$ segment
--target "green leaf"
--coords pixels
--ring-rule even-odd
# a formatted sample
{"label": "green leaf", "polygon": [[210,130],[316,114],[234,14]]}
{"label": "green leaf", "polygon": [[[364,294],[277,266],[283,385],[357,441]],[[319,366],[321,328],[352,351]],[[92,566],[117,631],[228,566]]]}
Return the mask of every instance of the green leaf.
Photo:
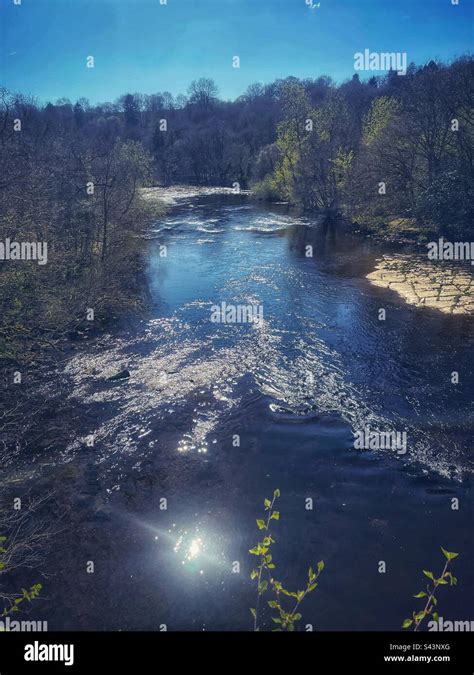
{"label": "green leaf", "polygon": [[258,575],[258,571],[255,569],[251,572],[250,576],[251,580],[255,579]]}
{"label": "green leaf", "polygon": [[265,509],[267,510],[269,509],[271,505],[271,501],[270,500],[265,498],[264,503]]}
{"label": "green leaf", "polygon": [[319,573],[324,569],[325,565],[324,561],[319,561],[317,564],[318,573]]}
{"label": "green leaf", "polygon": [[402,625],[402,628],[408,628],[411,624],[412,626],[413,621],[410,619],[405,619]]}
{"label": "green leaf", "polygon": [[282,619],[277,617],[272,617],[272,619],[274,622],[278,624],[282,624]]}
{"label": "green leaf", "polygon": [[271,519],[279,520],[279,512],[277,511],[273,511],[271,515]]}
{"label": "green leaf", "polygon": [[253,617],[256,619],[256,609],[254,608],[250,608],[250,611]]}
{"label": "green leaf", "polygon": [[450,552],[441,547],[441,549],[446,558],[450,561],[457,557],[459,555],[458,553]]}
{"label": "green leaf", "polygon": [[268,582],[265,580],[259,584],[258,590],[259,594],[263,594],[267,590],[268,586]]}
{"label": "green leaf", "polygon": [[415,619],[418,621],[419,621],[425,617],[425,612],[426,611],[422,610],[415,615]]}
{"label": "green leaf", "polygon": [[276,567],[274,563],[270,563],[267,565],[268,569],[275,569],[275,567]]}
{"label": "green leaf", "polygon": [[269,607],[274,608],[278,608],[278,604],[277,601],[273,600],[269,601],[268,602]]}
{"label": "green leaf", "polygon": [[275,489],[273,495],[274,493],[274,497],[276,498],[280,497],[280,491],[279,489]]}
{"label": "green leaf", "polygon": [[302,617],[302,615],[300,613],[296,613],[293,617],[293,621],[297,621],[301,619]]}
{"label": "green leaf", "polygon": [[439,616],[437,612],[434,612],[432,615],[433,619],[436,621],[440,620],[439,619]]}
{"label": "green leaf", "polygon": [[0,536],[0,543],[4,543],[6,541],[7,537],[5,536]]}
{"label": "green leaf", "polygon": [[318,585],[317,583],[314,583],[308,586],[308,591],[311,592],[316,589]]}
{"label": "green leaf", "polygon": [[265,529],[266,529],[266,525],[264,520],[262,519],[257,519],[256,521],[257,525],[260,530]]}
{"label": "green leaf", "polygon": [[423,574],[427,577],[434,581],[434,576],[432,572],[431,571],[423,570]]}
{"label": "green leaf", "polygon": [[418,598],[426,597],[427,595],[427,593],[425,592],[419,592],[419,593],[413,596],[413,597]]}
{"label": "green leaf", "polygon": [[260,555],[260,548],[259,546],[255,546],[255,547],[249,550],[250,553],[254,555]]}

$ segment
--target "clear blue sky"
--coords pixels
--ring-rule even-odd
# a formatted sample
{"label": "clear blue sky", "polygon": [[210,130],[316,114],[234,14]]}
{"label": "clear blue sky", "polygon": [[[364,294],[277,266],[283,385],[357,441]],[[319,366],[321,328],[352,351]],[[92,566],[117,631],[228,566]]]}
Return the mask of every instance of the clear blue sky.
{"label": "clear blue sky", "polygon": [[[459,6],[453,6],[450,0],[321,0],[319,9],[310,9],[304,0],[170,0],[163,7],[158,0],[23,0],[20,6],[13,5],[13,0],[0,0],[0,83],[12,90],[35,95],[43,102],[65,96],[73,100],[85,95],[91,102],[110,101],[127,92],[151,93],[167,90],[174,94],[185,93],[191,80],[203,76],[215,79],[223,98],[235,98],[252,82],[269,82],[285,76],[312,77],[327,73],[339,82],[353,75],[354,53],[362,50],[407,52],[409,62],[423,63],[432,58],[447,60],[472,50],[474,31],[474,0],[460,0]],[[95,69],[86,69],[87,55],[95,56]],[[237,54],[241,60],[241,69],[232,68],[232,58]]]}

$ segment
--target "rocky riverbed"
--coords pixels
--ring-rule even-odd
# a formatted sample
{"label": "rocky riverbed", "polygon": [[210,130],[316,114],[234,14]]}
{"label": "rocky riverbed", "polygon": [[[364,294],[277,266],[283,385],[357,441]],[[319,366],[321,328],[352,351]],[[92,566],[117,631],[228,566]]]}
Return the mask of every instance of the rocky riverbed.
{"label": "rocky riverbed", "polygon": [[372,284],[397,292],[407,303],[422,307],[428,307],[449,314],[474,314],[474,278],[468,267],[426,262],[414,256],[404,255],[384,255],[377,263],[374,271],[366,276]]}

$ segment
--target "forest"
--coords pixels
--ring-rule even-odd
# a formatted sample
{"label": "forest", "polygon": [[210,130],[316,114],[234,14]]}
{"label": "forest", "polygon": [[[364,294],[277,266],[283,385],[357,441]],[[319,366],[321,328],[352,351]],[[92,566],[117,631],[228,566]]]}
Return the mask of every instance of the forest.
{"label": "forest", "polygon": [[449,64],[431,62],[421,67],[410,64],[404,77],[395,72],[361,81],[358,74],[338,86],[329,76],[301,80],[292,76],[266,85],[255,84],[233,102],[220,100],[217,85],[208,77],[192,81],[186,95],[127,93],[112,103],[91,104],[85,97],[73,102],[63,98],[43,105],[26,95],[0,89],[0,120],[1,166],[0,201],[2,240],[48,242],[51,264],[18,266],[6,260],[1,269],[3,289],[0,346],[2,358],[30,360],[41,346],[90,325],[86,317],[93,307],[96,320],[107,320],[118,309],[134,307],[140,301],[136,277],[140,269],[141,231],[158,213],[140,198],[140,186],[183,184],[228,186],[250,191],[256,200],[285,201],[308,214],[323,210],[375,235],[405,237],[423,243],[436,233],[451,238],[472,238],[474,199],[474,60],[466,55]]}

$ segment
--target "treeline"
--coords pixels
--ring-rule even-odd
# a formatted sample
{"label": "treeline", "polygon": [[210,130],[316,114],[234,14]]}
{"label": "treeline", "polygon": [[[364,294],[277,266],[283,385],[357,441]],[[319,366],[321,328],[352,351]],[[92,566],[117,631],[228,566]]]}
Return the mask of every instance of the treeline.
{"label": "treeline", "polygon": [[98,120],[96,125],[83,127],[75,122],[70,125],[65,110],[48,107],[41,108],[28,98],[11,94],[4,89],[0,91],[0,239],[3,249],[7,242],[45,242],[47,246],[47,264],[38,264],[32,260],[0,260],[1,301],[0,358],[15,362],[29,362],[46,345],[53,345],[67,335],[92,326],[114,314],[115,310],[134,305],[138,302],[136,276],[139,269],[140,233],[150,215],[146,205],[140,199],[139,187],[150,183],[152,176],[152,159],[140,143],[111,132],[109,126]]}
{"label": "treeline", "polygon": [[328,87],[323,99],[315,105],[310,92],[303,83],[286,82],[282,90],[282,119],[277,125],[277,138],[275,144],[261,150],[256,167],[258,182],[254,190],[264,198],[284,198],[309,210],[325,208],[344,214],[352,221],[387,234],[406,232],[422,240],[435,233],[456,237],[474,235],[474,60],[462,57],[450,65],[431,63],[423,67],[410,66],[405,77],[391,72],[385,80],[372,80],[365,84],[355,75],[351,81],[339,87]]}
{"label": "treeline", "polygon": [[416,232],[438,232],[456,236],[470,232],[473,218],[474,96],[474,60],[466,55],[448,65],[432,62],[419,68],[412,63],[403,77],[394,72],[362,82],[356,73],[351,80],[338,86],[328,77],[301,80],[292,76],[267,85],[255,84],[233,102],[221,101],[216,84],[205,77],[191,83],[186,95],[172,96],[168,91],[149,95],[127,93],[113,103],[91,105],[85,98],[72,103],[64,99],[35,110],[45,126],[79,138],[87,145],[99,142],[140,142],[149,154],[155,181],[164,184],[183,183],[230,186],[237,182],[242,189],[253,188],[256,195],[264,199],[284,199],[309,211],[322,208],[335,210],[365,226]]}

